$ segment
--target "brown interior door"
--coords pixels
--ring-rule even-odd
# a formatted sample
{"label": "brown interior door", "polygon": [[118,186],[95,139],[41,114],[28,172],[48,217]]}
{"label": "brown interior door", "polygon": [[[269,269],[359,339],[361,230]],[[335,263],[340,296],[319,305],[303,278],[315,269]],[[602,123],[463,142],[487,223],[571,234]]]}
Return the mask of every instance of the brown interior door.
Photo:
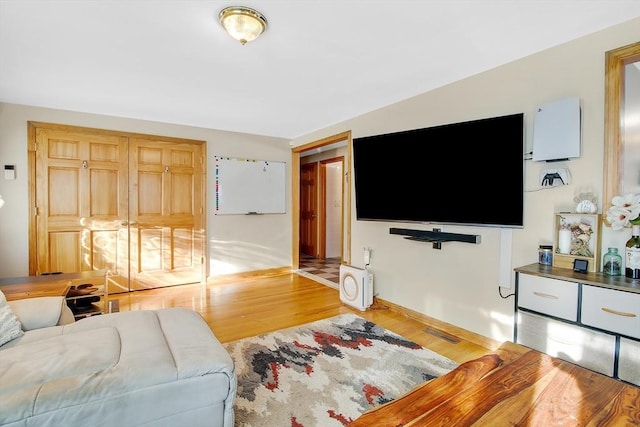
{"label": "brown interior door", "polygon": [[129,207],[130,217],[130,228],[131,266],[130,270],[131,288],[136,289],[199,282],[204,279],[203,264],[205,235],[202,203],[202,167],[203,159],[202,146],[197,144],[178,144],[169,142],[140,139],[132,139],[130,143],[130,176],[132,188],[136,189],[132,194]]}
{"label": "brown interior door", "polygon": [[30,273],[60,272],[69,273],[94,270],[109,270],[109,293],[197,282],[205,280],[204,257],[205,240],[204,201],[204,142],[187,140],[144,138],[121,133],[57,125],[30,128],[33,137],[35,173],[31,174],[34,185],[35,219],[32,223],[32,233]]}
{"label": "brown interior door", "polygon": [[309,163],[301,166],[300,187],[300,250],[302,254],[314,257],[318,257],[317,230],[318,224],[317,211],[318,197],[317,182],[318,170],[317,163]]}
{"label": "brown interior door", "polygon": [[121,220],[126,218],[127,160],[126,140],[121,137],[112,135],[93,135],[54,129],[37,129],[36,134],[36,196],[37,216],[36,220],[37,248],[35,275],[50,272],[69,273],[104,269],[114,270],[119,262],[127,258],[127,253],[121,252],[117,244]]}

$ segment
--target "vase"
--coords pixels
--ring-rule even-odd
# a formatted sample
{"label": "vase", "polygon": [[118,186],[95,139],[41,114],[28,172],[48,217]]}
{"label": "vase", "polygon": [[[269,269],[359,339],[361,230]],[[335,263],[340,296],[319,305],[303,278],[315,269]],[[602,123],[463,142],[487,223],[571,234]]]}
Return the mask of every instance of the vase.
{"label": "vase", "polygon": [[603,273],[610,276],[617,276],[621,275],[622,269],[622,257],[618,252],[618,248],[608,248],[608,252],[604,255],[603,260]]}

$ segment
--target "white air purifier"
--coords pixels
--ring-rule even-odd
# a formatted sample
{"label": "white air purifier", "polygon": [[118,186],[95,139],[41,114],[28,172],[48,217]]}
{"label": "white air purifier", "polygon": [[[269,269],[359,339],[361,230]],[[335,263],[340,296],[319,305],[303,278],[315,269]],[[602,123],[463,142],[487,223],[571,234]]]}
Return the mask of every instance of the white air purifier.
{"label": "white air purifier", "polygon": [[352,266],[346,265],[340,265],[340,300],[344,303],[360,310],[364,311],[373,304],[373,274],[367,270]]}

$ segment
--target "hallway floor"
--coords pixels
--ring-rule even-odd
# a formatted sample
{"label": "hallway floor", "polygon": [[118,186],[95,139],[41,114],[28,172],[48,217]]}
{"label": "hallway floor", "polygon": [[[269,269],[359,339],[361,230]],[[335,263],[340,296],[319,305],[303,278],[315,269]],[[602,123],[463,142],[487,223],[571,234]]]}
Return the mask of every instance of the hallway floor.
{"label": "hallway floor", "polygon": [[340,257],[322,259],[318,259],[305,255],[300,255],[299,269],[311,274],[326,279],[339,285],[339,277]]}

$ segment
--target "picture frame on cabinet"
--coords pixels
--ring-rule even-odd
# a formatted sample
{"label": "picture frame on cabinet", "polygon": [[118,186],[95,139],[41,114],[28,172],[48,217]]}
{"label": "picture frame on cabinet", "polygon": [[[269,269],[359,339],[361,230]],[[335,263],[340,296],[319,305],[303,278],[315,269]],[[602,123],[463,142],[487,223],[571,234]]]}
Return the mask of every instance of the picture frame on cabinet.
{"label": "picture frame on cabinet", "polygon": [[[580,260],[587,261],[586,266],[586,272],[598,272],[600,269],[600,252],[601,232],[600,228],[601,218],[601,214],[593,214],[560,212],[555,214],[554,229],[554,251],[552,265],[555,267],[574,269],[574,264],[576,260]],[[585,263],[579,262],[578,264],[582,267]]]}

